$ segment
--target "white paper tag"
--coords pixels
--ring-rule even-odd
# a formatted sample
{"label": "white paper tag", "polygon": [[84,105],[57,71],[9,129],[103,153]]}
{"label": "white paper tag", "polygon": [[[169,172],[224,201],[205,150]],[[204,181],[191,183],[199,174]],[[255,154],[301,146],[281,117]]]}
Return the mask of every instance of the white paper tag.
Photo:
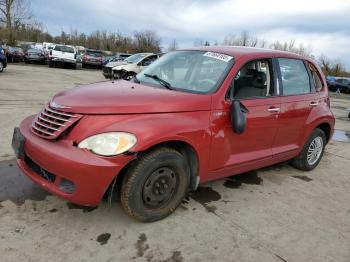
{"label": "white paper tag", "polygon": [[211,52],[207,52],[202,55],[204,56],[209,57],[223,61],[227,63],[228,62],[234,57],[227,55],[219,53]]}

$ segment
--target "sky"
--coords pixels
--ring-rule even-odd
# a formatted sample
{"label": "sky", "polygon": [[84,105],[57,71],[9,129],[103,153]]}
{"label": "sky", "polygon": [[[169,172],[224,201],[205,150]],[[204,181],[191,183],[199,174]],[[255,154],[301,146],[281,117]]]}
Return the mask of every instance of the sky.
{"label": "sky", "polygon": [[166,50],[171,40],[176,39],[180,48],[192,47],[197,40],[206,40],[212,43],[216,41],[221,44],[227,35],[239,34],[243,31],[247,31],[250,35],[264,39],[268,42],[294,40],[297,44],[301,43],[310,49],[315,56],[325,55],[330,58],[342,62],[350,71],[350,0],[295,0],[291,1],[277,0],[159,0],[58,0],[30,0],[31,8],[35,19],[42,23],[51,34],[58,35],[63,28],[66,32],[72,28],[77,29],[79,33],[90,33],[96,30],[104,30],[112,32],[118,31],[124,34],[131,35],[136,31],[149,29],[154,31],[162,38],[162,45]]}

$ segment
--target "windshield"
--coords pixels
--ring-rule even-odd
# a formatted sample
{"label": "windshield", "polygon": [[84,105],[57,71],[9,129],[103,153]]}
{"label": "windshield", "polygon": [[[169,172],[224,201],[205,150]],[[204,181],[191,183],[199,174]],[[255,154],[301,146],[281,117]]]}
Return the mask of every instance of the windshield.
{"label": "windshield", "polygon": [[233,57],[226,55],[217,53],[202,51],[174,51],[163,56],[153,63],[143,71],[137,75],[137,79],[141,82],[156,85],[160,85],[160,80],[155,79],[154,75],[170,84],[171,88],[190,92],[201,93],[210,93],[216,91],[221,82],[227,74],[233,64]]}
{"label": "windshield", "polygon": [[143,59],[145,57],[149,55],[147,54],[137,54],[130,56],[123,61],[126,61],[128,63],[136,63]]}

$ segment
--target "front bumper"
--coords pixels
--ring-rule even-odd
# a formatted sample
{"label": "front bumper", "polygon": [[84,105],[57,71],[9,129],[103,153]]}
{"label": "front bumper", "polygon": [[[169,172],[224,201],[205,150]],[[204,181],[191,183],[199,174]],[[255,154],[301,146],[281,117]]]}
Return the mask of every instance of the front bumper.
{"label": "front bumper", "polygon": [[107,78],[111,78],[112,76],[112,68],[110,67],[103,67],[102,70],[103,75]]}
{"label": "front bumper", "polygon": [[[63,139],[55,141],[51,141],[40,138],[31,132],[30,128],[34,116],[30,116],[24,120],[20,125],[20,130],[25,139],[24,149],[25,155],[39,167],[39,170],[43,170],[47,173],[55,176],[54,183],[38,174],[37,170],[28,164],[28,162],[21,159],[17,159],[18,165],[23,172],[36,183],[43,187],[44,189],[73,203],[90,206],[94,206],[98,205],[104,194],[113,180],[123,167],[135,157],[133,156],[120,155],[116,157],[100,157],[86,150],[80,149],[73,145],[73,141]],[[74,193],[69,193],[63,192],[60,188],[63,182],[68,180],[74,183]]]}
{"label": "front bumper", "polygon": [[76,60],[62,58],[54,57],[49,57],[49,61],[50,60],[54,62],[68,63],[72,64],[76,64]]}

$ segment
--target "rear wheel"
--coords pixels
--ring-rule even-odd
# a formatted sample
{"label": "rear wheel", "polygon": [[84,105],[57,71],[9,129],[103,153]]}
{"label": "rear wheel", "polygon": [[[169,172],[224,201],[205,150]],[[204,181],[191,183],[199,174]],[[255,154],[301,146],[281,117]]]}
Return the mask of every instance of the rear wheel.
{"label": "rear wheel", "polygon": [[326,143],[326,137],[325,132],[318,128],[316,128],[312,133],[307,141],[299,155],[290,161],[291,165],[298,169],[302,170],[307,171],[314,169],[319,163],[323,155]]}
{"label": "rear wheel", "polygon": [[4,66],[2,61],[0,61],[0,71],[1,73],[4,69]]}
{"label": "rear wheel", "polygon": [[160,148],[145,155],[132,165],[124,177],[121,189],[121,203],[126,212],[131,216],[143,222],[150,222],[159,220],[171,214],[181,202],[188,192],[189,184],[189,169],[185,157],[177,151],[171,148]]}

